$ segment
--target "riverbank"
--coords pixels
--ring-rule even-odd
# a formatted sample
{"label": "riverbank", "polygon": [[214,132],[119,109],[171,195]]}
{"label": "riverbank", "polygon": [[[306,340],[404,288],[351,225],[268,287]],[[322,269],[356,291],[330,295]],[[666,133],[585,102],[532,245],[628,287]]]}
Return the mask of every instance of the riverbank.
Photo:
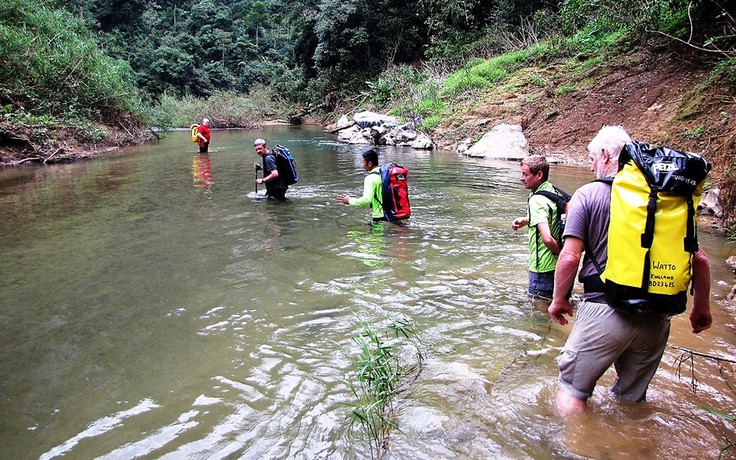
{"label": "riverbank", "polygon": [[[77,161],[97,158],[122,147],[138,145],[159,140],[166,134],[151,128],[97,125],[94,129],[83,129],[76,127],[53,127],[37,125],[12,125],[4,120],[0,125],[0,133],[4,133],[0,147],[0,167],[9,167],[35,163],[46,164]],[[259,126],[270,126],[289,125],[289,121],[278,119],[257,122]],[[305,120],[304,125],[319,125],[319,119]],[[175,128],[170,131],[189,131],[189,128]],[[215,126],[214,129],[223,128]]]}
{"label": "riverbank", "polygon": [[47,124],[12,124],[7,121],[1,121],[0,128],[2,139],[0,146],[0,166],[16,166],[29,163],[39,163],[43,164],[65,162],[70,162],[99,157],[113,150],[126,146],[139,145],[159,135],[147,128],[120,125],[112,126],[98,124],[91,126],[62,126]]}

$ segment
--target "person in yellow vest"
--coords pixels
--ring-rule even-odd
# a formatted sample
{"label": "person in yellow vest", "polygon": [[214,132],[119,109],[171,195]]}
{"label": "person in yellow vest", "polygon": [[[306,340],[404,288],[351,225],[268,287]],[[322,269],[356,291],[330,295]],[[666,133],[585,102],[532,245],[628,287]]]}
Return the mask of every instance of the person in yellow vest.
{"label": "person in yellow vest", "polygon": [[[579,188],[573,195],[568,207],[567,220],[564,233],[565,241],[556,268],[553,297],[548,312],[552,320],[562,325],[568,324],[567,316],[573,317],[573,309],[566,295],[572,286],[582,257],[580,276],[585,291],[577,308],[577,319],[558,360],[559,384],[556,401],[560,413],[565,416],[584,410],[598,380],[611,365],[615,365],[617,377],[611,391],[617,397],[623,400],[638,402],[645,400],[648,387],[657,369],[669,337],[671,315],[642,312],[629,312],[616,309],[606,303],[599,267],[606,265],[610,216],[611,184],[604,181],[594,181]],[[623,147],[632,140],[622,126],[604,126],[589,144],[588,148],[592,171],[597,179],[614,176],[618,170],[618,159]],[[690,318],[692,330],[696,334],[709,328],[712,321],[710,309],[710,269],[707,255],[700,248],[693,256],[693,302]]]}

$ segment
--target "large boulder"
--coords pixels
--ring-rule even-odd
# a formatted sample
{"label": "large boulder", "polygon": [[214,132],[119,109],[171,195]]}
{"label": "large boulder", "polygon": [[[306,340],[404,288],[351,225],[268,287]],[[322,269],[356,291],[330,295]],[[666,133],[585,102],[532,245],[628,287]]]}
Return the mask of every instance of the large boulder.
{"label": "large boulder", "polygon": [[413,149],[426,150],[431,150],[434,148],[434,144],[429,136],[423,133],[419,133],[415,140],[410,143],[410,145]]}
{"label": "large boulder", "polygon": [[[360,129],[357,125],[352,125],[351,127],[341,130],[337,134],[339,141],[348,143],[353,144],[371,144],[372,140],[370,137],[370,130],[364,130]],[[364,131],[368,131],[368,136],[367,138]]]}
{"label": "large boulder", "polygon": [[414,129],[413,123],[408,123],[398,127],[393,131],[392,135],[393,139],[396,144],[408,144],[413,141],[417,138],[417,133]]}
{"label": "large boulder", "polygon": [[396,118],[386,115],[384,115],[369,111],[365,111],[354,114],[353,118],[356,124],[361,128],[369,128],[377,126],[383,126],[387,128],[393,128],[397,126]]}
{"label": "large boulder", "polygon": [[489,132],[484,135],[480,140],[465,151],[464,155],[475,157],[509,160],[520,160],[529,155],[528,146],[528,142],[523,134],[521,125],[516,125],[502,124],[496,126]]}
{"label": "large boulder", "polygon": [[723,208],[720,201],[719,196],[719,189],[710,189],[704,193],[698,207],[705,214],[709,214],[713,215],[718,218],[721,218],[723,215]]}
{"label": "large boulder", "polygon": [[354,122],[350,124],[346,123],[347,117],[341,117],[335,127],[341,126],[345,128],[335,130],[339,141],[355,144],[395,145],[427,150],[434,148],[434,143],[428,135],[416,131],[416,121],[411,121],[398,127],[395,117],[365,111],[357,113],[353,117]]}

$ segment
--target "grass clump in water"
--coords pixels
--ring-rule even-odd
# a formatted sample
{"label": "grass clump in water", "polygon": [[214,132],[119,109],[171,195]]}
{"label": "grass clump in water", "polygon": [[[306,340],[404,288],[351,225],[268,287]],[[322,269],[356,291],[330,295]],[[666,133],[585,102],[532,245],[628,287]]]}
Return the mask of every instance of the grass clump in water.
{"label": "grass clump in water", "polygon": [[[363,435],[368,442],[372,458],[381,459],[388,448],[389,437],[392,429],[399,429],[395,421],[396,408],[395,399],[402,391],[406,390],[417,377],[421,371],[425,357],[424,347],[410,321],[406,318],[390,319],[385,331],[380,335],[370,324],[362,322],[360,331],[353,337],[353,341],[358,347],[356,354],[351,357],[353,364],[351,373],[346,381],[354,401],[344,404],[351,409],[350,422],[350,429]],[[407,366],[401,359],[407,351],[413,351],[416,362]]]}

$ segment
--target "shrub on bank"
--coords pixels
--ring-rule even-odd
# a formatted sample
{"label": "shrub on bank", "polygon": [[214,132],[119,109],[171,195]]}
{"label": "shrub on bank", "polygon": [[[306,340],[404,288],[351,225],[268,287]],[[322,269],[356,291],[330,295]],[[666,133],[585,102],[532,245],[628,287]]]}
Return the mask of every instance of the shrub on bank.
{"label": "shrub on bank", "polygon": [[179,98],[164,93],[152,111],[152,118],[156,126],[160,128],[177,127],[187,127],[205,117],[209,118],[213,127],[244,128],[254,128],[267,119],[285,118],[292,109],[288,104],[282,101],[275,100],[266,87],[262,85],[257,85],[247,94],[242,94],[231,91],[219,91],[206,98],[198,98],[191,96]]}
{"label": "shrub on bank", "polygon": [[63,119],[86,119],[115,122],[125,115],[141,120],[145,111],[129,64],[109,57],[101,50],[82,20],[64,11],[51,8],[44,2],[37,0],[6,0],[0,3],[0,53],[3,57],[3,64],[0,68],[0,92],[3,104],[12,106],[12,112],[25,112],[36,116],[45,115]]}

